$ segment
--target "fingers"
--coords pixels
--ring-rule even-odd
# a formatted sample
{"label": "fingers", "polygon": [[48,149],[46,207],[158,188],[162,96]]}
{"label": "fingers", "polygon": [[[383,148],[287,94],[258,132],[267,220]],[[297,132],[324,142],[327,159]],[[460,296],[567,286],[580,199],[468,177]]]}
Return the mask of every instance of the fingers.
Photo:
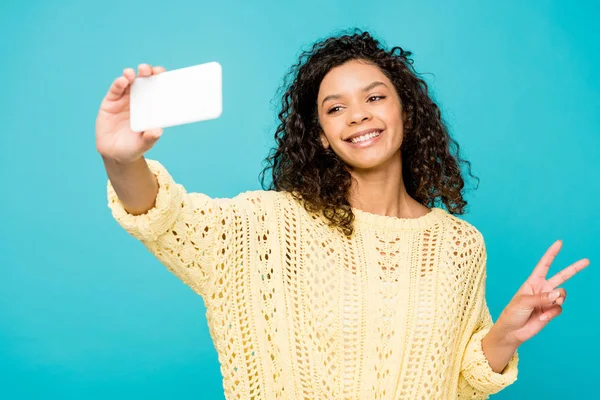
{"label": "fingers", "polygon": [[156,74],[154,75],[164,72],[166,72],[166,69],[164,67],[160,66],[155,66],[157,67],[153,67],[153,74]]}
{"label": "fingers", "polygon": [[532,310],[536,308],[545,308],[550,307],[557,304],[562,305],[566,298],[566,290],[563,288],[558,288],[554,290],[531,295],[520,295],[517,304],[526,309]]}
{"label": "fingers", "polygon": [[140,77],[148,77],[146,76],[156,75],[166,71],[165,67],[160,66],[156,66],[154,67],[148,64],[139,64],[138,69],[139,78]]}
{"label": "fingers", "polygon": [[572,264],[566,268],[560,271],[547,281],[552,287],[556,287],[561,285],[576,274],[588,266],[590,263],[589,259],[582,259]]}
{"label": "fingers", "polygon": [[563,308],[559,305],[555,305],[541,315],[539,319],[543,326],[544,325],[562,313]]}
{"label": "fingers", "polygon": [[125,77],[122,76],[115,79],[111,85],[107,94],[106,99],[110,101],[115,101],[122,97],[123,94],[129,85],[129,80]]}
{"label": "fingers", "polygon": [[129,82],[133,82],[133,81],[136,77],[136,73],[134,69],[132,68],[125,68],[123,71],[123,76],[125,76],[128,80]]}
{"label": "fingers", "polygon": [[558,304],[559,300],[561,305],[566,298],[566,290],[563,288],[559,288],[549,292],[540,293],[539,296],[540,297],[539,306],[547,307]]}
{"label": "fingers", "polygon": [[559,241],[554,242],[542,257],[532,273],[531,277],[538,277],[542,279],[546,279],[547,274],[550,267],[560,250],[562,246],[562,240],[557,240]]}
{"label": "fingers", "polygon": [[150,65],[146,64],[139,64],[138,67],[138,76],[141,77],[146,77],[152,75],[152,68]]}
{"label": "fingers", "polygon": [[[136,71],[132,68],[125,68],[121,76],[115,79],[111,85],[105,99],[111,101],[115,101],[122,97],[128,87],[133,83],[136,78]],[[159,66],[153,67],[148,64],[139,64],[138,69],[138,77],[145,77],[158,74],[166,71],[165,67]]]}

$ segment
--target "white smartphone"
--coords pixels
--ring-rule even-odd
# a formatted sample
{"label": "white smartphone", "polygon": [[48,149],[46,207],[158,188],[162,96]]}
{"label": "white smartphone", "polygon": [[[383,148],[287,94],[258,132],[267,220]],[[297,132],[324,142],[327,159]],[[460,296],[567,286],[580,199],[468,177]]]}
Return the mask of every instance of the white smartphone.
{"label": "white smartphone", "polygon": [[130,99],[130,126],[133,131],[140,132],[155,128],[162,128],[218,118],[222,113],[222,66],[215,61],[206,63],[164,72],[157,75],[136,78],[131,86]]}

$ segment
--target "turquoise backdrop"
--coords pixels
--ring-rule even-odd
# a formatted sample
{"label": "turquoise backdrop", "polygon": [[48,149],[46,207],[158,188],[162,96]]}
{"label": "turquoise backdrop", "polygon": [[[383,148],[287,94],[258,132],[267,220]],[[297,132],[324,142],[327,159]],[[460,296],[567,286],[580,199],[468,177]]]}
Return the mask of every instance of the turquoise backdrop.
{"label": "turquoise backdrop", "polygon": [[173,69],[210,61],[220,61],[224,76],[224,112],[218,120],[169,128],[148,156],[160,160],[186,189],[216,196],[233,196],[245,190],[259,189],[258,174],[272,141],[277,104],[276,89],[301,50],[327,35],[352,27],[367,29],[390,46],[399,45],[414,52],[416,70],[424,73],[454,135],[481,182],[479,190],[467,192],[468,213],[463,216],[485,235],[488,251],[488,304],[495,320],[552,242],[562,237],[565,246],[551,269],[551,274],[586,256],[592,265],[564,285],[568,292],[563,314],[521,347],[519,381],[497,395],[498,399],[587,399],[596,397],[600,331],[598,305],[600,217],[600,36],[597,26],[600,10],[598,1],[365,1],[154,1],[5,1],[0,4],[0,107],[0,212],[0,399],[223,399],[218,361],[207,328],[202,300],[172,275],[112,219],[106,201],[106,175],[94,142],[95,117],[101,100],[113,79],[124,69],[145,62]]}

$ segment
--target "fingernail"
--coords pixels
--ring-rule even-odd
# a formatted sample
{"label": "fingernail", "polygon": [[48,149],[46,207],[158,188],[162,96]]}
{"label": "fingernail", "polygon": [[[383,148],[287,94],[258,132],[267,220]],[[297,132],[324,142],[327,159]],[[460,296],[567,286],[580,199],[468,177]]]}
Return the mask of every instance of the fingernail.
{"label": "fingernail", "polygon": [[559,298],[560,292],[558,291],[553,291],[550,295],[550,297],[549,295],[550,300],[555,300],[558,296]]}
{"label": "fingernail", "polygon": [[545,321],[548,320],[548,316],[545,314],[541,316],[540,319],[541,321]]}

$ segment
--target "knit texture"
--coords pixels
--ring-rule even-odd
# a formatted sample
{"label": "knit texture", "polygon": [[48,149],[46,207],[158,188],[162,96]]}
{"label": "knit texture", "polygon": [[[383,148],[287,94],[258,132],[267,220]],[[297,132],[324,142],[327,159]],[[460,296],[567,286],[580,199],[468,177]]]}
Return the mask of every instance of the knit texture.
{"label": "knit texture", "polygon": [[108,181],[108,204],[114,217],[127,232],[139,240],[178,278],[203,298],[209,327],[219,359],[225,395],[228,400],[237,399],[485,399],[517,380],[518,352],[501,374],[492,370],[482,350],[481,341],[493,323],[485,298],[486,252],[483,236],[475,227],[440,208],[434,208],[425,216],[409,219],[381,216],[355,209],[354,234],[348,239],[321,215],[307,212],[289,193],[272,191],[249,191],[230,198],[218,199],[199,193],[188,193],[182,185],[174,181],[163,165],[154,160],[147,160],[150,170],[158,177],[159,189],[155,206],[143,215],[128,214]]}

